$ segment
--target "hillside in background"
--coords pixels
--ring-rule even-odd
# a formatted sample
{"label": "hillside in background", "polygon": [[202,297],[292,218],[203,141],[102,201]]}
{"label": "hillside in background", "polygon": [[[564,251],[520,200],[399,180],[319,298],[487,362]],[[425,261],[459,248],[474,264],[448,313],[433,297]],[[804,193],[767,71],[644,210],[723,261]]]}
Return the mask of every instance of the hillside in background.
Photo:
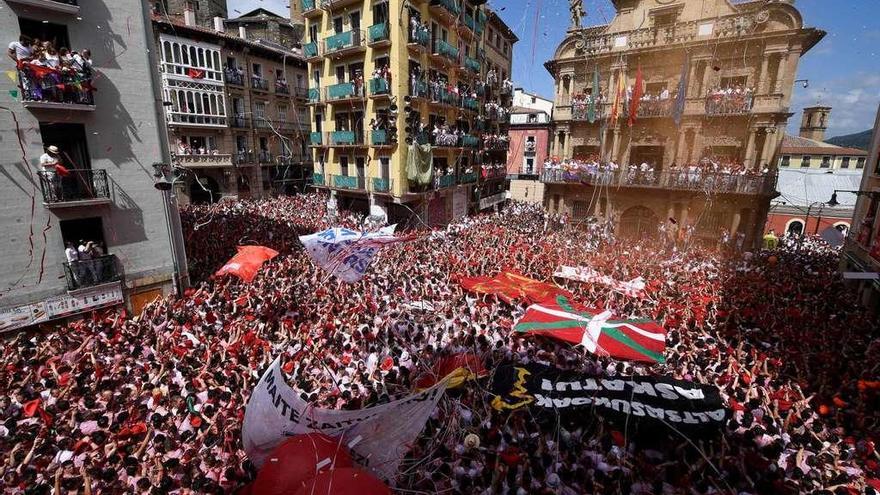
{"label": "hillside in background", "polygon": [[861,149],[867,151],[869,146],[872,133],[872,129],[869,129],[862,132],[839,136],[828,139],[825,141],[834,145]]}

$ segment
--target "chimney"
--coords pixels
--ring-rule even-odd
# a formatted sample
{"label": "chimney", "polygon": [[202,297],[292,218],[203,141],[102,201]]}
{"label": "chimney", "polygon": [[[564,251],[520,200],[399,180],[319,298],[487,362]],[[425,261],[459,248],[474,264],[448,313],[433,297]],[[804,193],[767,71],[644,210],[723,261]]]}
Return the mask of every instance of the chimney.
{"label": "chimney", "polygon": [[184,11],[184,22],[186,26],[196,26],[196,18],[195,13],[190,4],[187,5]]}
{"label": "chimney", "polygon": [[799,137],[820,141],[824,141],[825,135],[828,125],[828,121],[831,110],[831,107],[823,106],[815,106],[813,107],[807,107],[803,109],[802,123],[800,128]]}
{"label": "chimney", "polygon": [[217,16],[213,17],[214,30],[220,33],[224,33],[225,31],[225,26],[223,17]]}
{"label": "chimney", "polygon": [[239,37],[243,39],[247,39],[247,31],[246,26],[242,25],[240,26],[239,27]]}

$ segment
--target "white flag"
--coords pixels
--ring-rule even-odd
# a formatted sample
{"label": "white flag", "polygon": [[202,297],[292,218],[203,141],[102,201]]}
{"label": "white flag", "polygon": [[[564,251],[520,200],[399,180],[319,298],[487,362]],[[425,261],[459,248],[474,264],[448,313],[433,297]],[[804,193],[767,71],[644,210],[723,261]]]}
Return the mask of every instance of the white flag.
{"label": "white flag", "polygon": [[393,235],[396,225],[383,228],[374,233],[365,233],[342,228],[333,228],[299,238],[304,246],[306,251],[316,264],[347,283],[354,283],[361,279],[370,265],[376,252],[384,245],[407,241],[411,237],[397,237]]}
{"label": "white flag", "polygon": [[572,280],[609,286],[613,291],[632,297],[641,297],[646,286],[644,279],[639,277],[629,281],[619,281],[609,276],[601,274],[589,267],[581,266],[577,267],[561,266],[555,272],[553,276]]}
{"label": "white flag", "polygon": [[351,411],[324,409],[313,407],[285,382],[280,369],[280,361],[276,358],[257,384],[247,405],[242,431],[244,449],[255,466],[260,467],[273,449],[290,436],[312,432],[320,432],[333,437],[339,437],[357,463],[388,482],[393,482],[397,476],[398,466],[423,428],[445,391],[446,382],[442,381],[427,390],[398,400],[373,407]]}

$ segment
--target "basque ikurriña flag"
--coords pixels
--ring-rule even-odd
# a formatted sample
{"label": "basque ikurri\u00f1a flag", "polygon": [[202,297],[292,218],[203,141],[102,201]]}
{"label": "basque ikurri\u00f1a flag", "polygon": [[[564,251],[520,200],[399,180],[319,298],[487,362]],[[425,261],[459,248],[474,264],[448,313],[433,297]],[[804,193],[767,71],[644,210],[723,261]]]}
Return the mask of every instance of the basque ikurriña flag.
{"label": "basque ikurri\u00f1a flag", "polygon": [[541,335],[583,346],[591,353],[608,356],[622,360],[656,363],[664,363],[666,331],[657,322],[645,319],[623,320],[611,320],[611,311],[600,312],[587,310],[579,305],[572,304],[565,296],[558,296],[555,300],[529,306],[525,314],[514,326],[514,331],[526,334]]}

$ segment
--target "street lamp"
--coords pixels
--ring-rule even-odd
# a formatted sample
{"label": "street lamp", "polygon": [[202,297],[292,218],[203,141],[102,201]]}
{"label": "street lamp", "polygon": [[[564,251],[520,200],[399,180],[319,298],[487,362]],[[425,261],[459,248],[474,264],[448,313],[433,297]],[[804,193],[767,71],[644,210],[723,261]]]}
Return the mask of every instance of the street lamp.
{"label": "street lamp", "polygon": [[[800,249],[807,230],[810,217],[811,211],[814,206],[819,205],[820,207],[820,211],[818,217],[816,228],[814,230],[814,236],[818,231],[818,222],[821,221],[822,207],[826,206],[825,202],[817,201],[810,204],[807,209],[805,222],[800,236],[798,240],[798,246],[797,250],[799,251]],[[828,204],[830,207],[830,200]],[[832,200],[834,199],[832,196]]]}
{"label": "street lamp", "polygon": [[873,199],[880,199],[880,191],[853,190],[834,190],[830,199],[827,203],[828,206],[833,207],[840,205],[839,201],[837,199],[837,192],[844,192],[854,194],[858,196],[865,195],[869,196]]}
{"label": "street lamp", "polygon": [[178,237],[176,234],[178,230],[174,225],[179,225],[179,222],[173,222],[173,217],[175,210],[171,209],[173,200],[171,190],[178,177],[176,174],[177,167],[172,168],[175,174],[170,182],[165,175],[169,172],[169,166],[162,163],[153,163],[155,181],[154,186],[161,193],[163,202],[163,208],[170,245],[173,267],[172,282],[177,297],[181,297],[183,294],[182,280],[179,261],[182,250],[182,246],[178,244]]}

